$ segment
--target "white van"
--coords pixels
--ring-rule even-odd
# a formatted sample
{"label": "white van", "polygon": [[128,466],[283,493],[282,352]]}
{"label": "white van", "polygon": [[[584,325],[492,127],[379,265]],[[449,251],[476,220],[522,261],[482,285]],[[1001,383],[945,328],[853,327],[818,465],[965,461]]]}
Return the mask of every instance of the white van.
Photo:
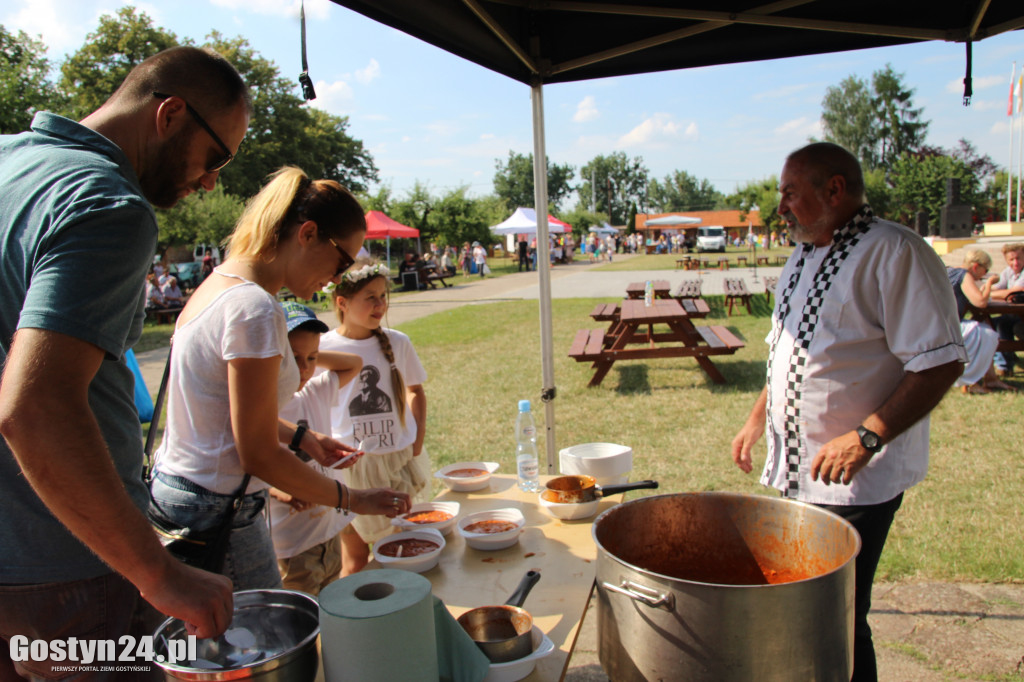
{"label": "white van", "polygon": [[195,244],[193,251],[193,260],[197,262],[202,261],[207,253],[211,255],[215,264],[220,264],[222,260],[220,251],[218,247],[214,245],[204,244]]}
{"label": "white van", "polygon": [[725,252],[726,242],[726,234],[723,226],[697,227],[697,248],[698,252],[711,251]]}

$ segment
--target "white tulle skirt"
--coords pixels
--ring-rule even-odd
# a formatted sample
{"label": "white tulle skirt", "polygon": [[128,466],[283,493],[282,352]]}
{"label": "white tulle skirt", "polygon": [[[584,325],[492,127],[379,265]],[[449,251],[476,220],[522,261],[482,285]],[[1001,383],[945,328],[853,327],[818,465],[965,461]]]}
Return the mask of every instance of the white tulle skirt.
{"label": "white tulle skirt", "polygon": [[[402,450],[383,454],[366,454],[352,467],[345,470],[346,484],[355,489],[387,487],[410,494],[413,503],[429,501],[431,490],[430,484],[431,467],[426,447],[421,451],[420,455],[414,457],[412,446]],[[393,528],[388,517],[381,515],[359,515],[352,521],[352,526],[366,542],[371,543],[391,533]]]}

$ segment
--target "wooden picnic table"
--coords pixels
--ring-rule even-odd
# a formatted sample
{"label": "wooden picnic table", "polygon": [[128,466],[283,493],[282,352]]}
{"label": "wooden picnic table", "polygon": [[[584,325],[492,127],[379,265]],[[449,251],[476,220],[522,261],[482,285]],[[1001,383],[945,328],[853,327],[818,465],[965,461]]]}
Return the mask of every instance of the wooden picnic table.
{"label": "wooden picnic table", "polygon": [[[653,280],[654,297],[663,299],[670,298],[670,284],[668,280]],[[645,294],[645,288],[646,282],[633,282],[628,285],[626,291],[627,297],[631,299],[643,299]]]}
{"label": "wooden picnic table", "polygon": [[[460,504],[460,516],[491,509],[514,507],[524,514],[527,523],[518,543],[504,550],[482,551],[467,547],[457,528],[445,537],[446,544],[437,567],[421,574],[431,582],[433,594],[442,600],[455,618],[471,608],[505,603],[527,570],[538,570],[542,575],[524,605],[534,618],[534,623],[555,643],[555,652],[539,661],[533,673],[524,679],[528,682],[563,680],[591,597],[596,569],[597,550],[591,535],[592,522],[599,514],[624,500],[622,493],[602,498],[594,517],[573,521],[558,520],[548,515],[538,504],[538,494],[519,491],[514,474],[494,474],[485,490],[470,492],[446,491],[437,497],[437,501],[454,501]],[[375,561],[370,562],[368,569],[382,567]],[[553,476],[541,475],[542,484]]]}
{"label": "wooden picnic table", "polygon": [[[618,319],[612,321],[608,330],[579,330],[568,355],[580,362],[593,362],[594,375],[588,385],[592,387],[599,386],[616,361],[624,360],[677,357],[693,357],[709,377],[717,383],[725,383],[725,379],[711,360],[709,356],[731,354],[746,345],[724,326],[695,326],[683,305],[677,299],[657,299],[648,307],[642,299],[626,299],[620,305]],[[655,325],[668,325],[669,331],[654,331]]]}
{"label": "wooden picnic table", "polygon": [[[1010,303],[1004,300],[990,300],[986,308],[981,309],[969,305],[969,310],[973,319],[992,324],[992,317],[1002,315],[1013,315],[1024,321],[1024,303]],[[996,350],[1000,352],[1013,352],[1024,351],[1024,341],[1015,339],[1000,339]]]}

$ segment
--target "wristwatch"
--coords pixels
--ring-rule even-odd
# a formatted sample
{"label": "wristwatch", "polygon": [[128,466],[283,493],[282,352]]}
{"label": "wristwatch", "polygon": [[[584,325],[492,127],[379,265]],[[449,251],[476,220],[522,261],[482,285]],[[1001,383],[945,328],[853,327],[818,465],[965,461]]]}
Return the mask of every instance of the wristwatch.
{"label": "wristwatch", "polygon": [[301,449],[301,442],[305,434],[308,430],[308,421],[304,419],[300,419],[297,423],[297,427],[290,443],[289,448],[303,461],[309,461],[311,457]]}
{"label": "wristwatch", "polygon": [[858,435],[861,443],[864,448],[873,454],[877,453],[882,449],[883,445],[881,437],[876,433],[867,429],[862,425],[857,427],[856,432]]}

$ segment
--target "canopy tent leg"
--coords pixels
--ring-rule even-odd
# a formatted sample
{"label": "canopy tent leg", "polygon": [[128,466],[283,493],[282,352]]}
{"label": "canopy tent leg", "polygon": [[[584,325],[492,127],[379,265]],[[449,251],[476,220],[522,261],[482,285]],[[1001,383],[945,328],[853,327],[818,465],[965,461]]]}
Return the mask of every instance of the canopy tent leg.
{"label": "canopy tent leg", "polygon": [[531,88],[534,148],[533,154],[535,193],[534,207],[537,218],[537,268],[539,280],[540,333],[542,360],[542,400],[544,404],[547,460],[547,472],[553,475],[556,449],[554,399],[555,395],[553,360],[550,263],[547,177],[542,84],[537,82]]}

